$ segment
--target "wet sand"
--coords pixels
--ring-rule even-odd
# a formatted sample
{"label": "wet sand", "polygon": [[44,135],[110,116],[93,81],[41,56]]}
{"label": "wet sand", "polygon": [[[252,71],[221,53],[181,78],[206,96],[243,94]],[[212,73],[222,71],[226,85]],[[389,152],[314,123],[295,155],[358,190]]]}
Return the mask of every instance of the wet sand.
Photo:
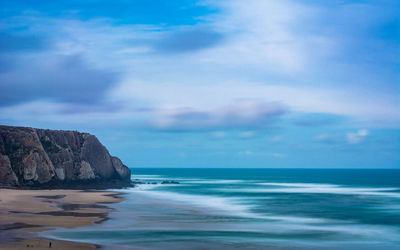
{"label": "wet sand", "polygon": [[98,191],[64,190],[26,190],[0,189],[0,249],[27,249],[28,245],[37,249],[49,249],[49,242],[52,241],[52,248],[61,249],[95,249],[99,247],[95,245],[65,241],[51,240],[36,236],[35,232],[47,230],[51,230],[56,227],[71,228],[90,225],[104,221],[111,209],[106,206],[107,203],[112,203],[124,201],[116,192]]}

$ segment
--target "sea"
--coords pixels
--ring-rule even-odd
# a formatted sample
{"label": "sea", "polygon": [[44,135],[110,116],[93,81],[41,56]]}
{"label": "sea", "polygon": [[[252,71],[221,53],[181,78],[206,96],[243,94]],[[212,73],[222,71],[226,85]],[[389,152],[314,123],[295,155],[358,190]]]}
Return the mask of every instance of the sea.
{"label": "sea", "polygon": [[[144,169],[132,169],[132,179],[145,183],[121,191],[124,202],[107,205],[114,209],[109,215],[109,220],[96,225],[72,229],[59,229],[44,233],[46,237],[97,244],[106,249],[291,249],[377,249],[400,249],[400,169],[226,169],[142,168]],[[160,184],[164,181],[176,181],[180,184]]]}

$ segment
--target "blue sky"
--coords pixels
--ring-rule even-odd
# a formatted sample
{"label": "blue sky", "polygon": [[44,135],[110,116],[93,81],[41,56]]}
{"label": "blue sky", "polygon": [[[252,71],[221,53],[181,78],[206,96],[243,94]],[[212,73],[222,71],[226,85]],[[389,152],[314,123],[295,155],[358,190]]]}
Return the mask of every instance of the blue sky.
{"label": "blue sky", "polygon": [[213,1],[138,1],[13,1],[3,0],[0,5],[0,124],[86,131],[97,135],[113,155],[119,156],[129,167],[265,167],[400,168],[400,11],[399,1],[289,1],[285,0]]}

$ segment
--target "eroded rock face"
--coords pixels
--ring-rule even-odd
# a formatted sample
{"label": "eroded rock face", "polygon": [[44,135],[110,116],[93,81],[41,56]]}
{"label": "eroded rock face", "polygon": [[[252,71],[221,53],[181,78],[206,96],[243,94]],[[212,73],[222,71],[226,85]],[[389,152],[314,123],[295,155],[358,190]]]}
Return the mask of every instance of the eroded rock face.
{"label": "eroded rock face", "polygon": [[82,160],[81,165],[79,172],[78,178],[82,180],[86,180],[95,179],[95,175],[93,169],[89,163],[85,161],[83,161]]}
{"label": "eroded rock face", "polygon": [[84,141],[81,152],[81,159],[87,161],[94,170],[95,174],[103,178],[110,178],[116,174],[116,172],[112,165],[111,158],[107,150],[98,140],[95,136],[88,134],[84,134]]}
{"label": "eroded rock face", "polygon": [[6,186],[18,186],[19,184],[17,176],[15,174],[12,169],[11,164],[9,160],[8,156],[0,154],[0,180],[2,180],[3,185]]}
{"label": "eroded rock face", "polygon": [[125,179],[126,180],[130,180],[131,177],[131,173],[128,167],[125,166],[119,158],[112,156],[111,158],[114,168],[121,178]]}
{"label": "eroded rock face", "polygon": [[55,185],[59,187],[67,183],[83,181],[93,181],[120,180],[130,185],[130,170],[116,157],[112,157],[107,150],[94,135],[72,131],[64,131],[37,129],[20,127],[0,126],[0,186],[26,186]]}

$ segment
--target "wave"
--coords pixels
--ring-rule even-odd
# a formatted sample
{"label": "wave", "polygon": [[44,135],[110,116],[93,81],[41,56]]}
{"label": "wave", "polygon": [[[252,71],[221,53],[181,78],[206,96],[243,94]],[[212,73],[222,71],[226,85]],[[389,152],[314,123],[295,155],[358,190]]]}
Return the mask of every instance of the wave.
{"label": "wave", "polygon": [[183,180],[185,183],[196,184],[228,184],[241,183],[245,182],[242,180],[218,180],[214,179],[206,180],[195,180],[197,179],[191,180],[187,180],[183,179]]}
{"label": "wave", "polygon": [[258,183],[259,185],[276,186],[281,186],[286,188],[252,188],[230,189],[218,189],[219,191],[228,192],[260,193],[312,193],[329,194],[352,195],[384,196],[398,198],[400,198],[399,188],[372,188],[368,187],[364,188],[356,187],[349,187],[337,185],[325,184],[298,183]]}
{"label": "wave", "polygon": [[166,184],[139,184],[141,185],[136,185],[135,188],[136,190],[140,190],[141,191],[153,189],[161,186],[162,185],[168,185]]}
{"label": "wave", "polygon": [[308,188],[319,187],[325,188],[334,187],[338,187],[338,185],[328,184],[324,184],[306,183],[284,183],[268,182],[264,182],[262,183],[256,183],[259,185],[276,186],[294,187],[310,187]]}
{"label": "wave", "polygon": [[165,180],[165,177],[163,177],[160,175],[144,175],[132,174],[131,177],[132,180],[138,179],[153,180]]}
{"label": "wave", "polygon": [[163,177],[160,175],[146,175],[132,174],[132,176],[139,178],[148,178],[159,177]]}
{"label": "wave", "polygon": [[164,176],[164,177],[160,175],[131,175],[131,179],[134,180],[169,180],[169,179],[180,182],[190,184],[227,184],[242,183],[245,181],[241,180],[226,180],[208,179],[204,179],[184,178],[169,178]]}
{"label": "wave", "polygon": [[178,193],[166,191],[156,191],[150,190],[157,187],[159,185],[140,185],[137,187],[133,188],[123,191],[125,192],[134,193],[139,195],[143,195],[153,199],[164,200],[167,204],[182,205],[191,205],[195,207],[212,210],[215,212],[220,212],[226,214],[226,212],[230,212],[232,215],[243,216],[249,216],[248,209],[249,211],[249,206],[240,204],[236,204],[233,202],[234,198],[226,198],[213,196],[203,195],[195,195]]}
{"label": "wave", "polygon": [[329,219],[296,216],[270,215],[264,215],[253,212],[250,210],[256,205],[249,205],[244,202],[247,199],[239,198],[230,198],[207,195],[191,194],[185,194],[167,191],[159,191],[151,190],[162,185],[145,185],[133,188],[123,191],[133,194],[145,196],[148,199],[155,199],[171,206],[179,207],[193,211],[221,216],[240,217],[255,219],[260,219],[274,221],[283,221],[287,223],[302,224],[315,224],[333,222],[333,220]]}

